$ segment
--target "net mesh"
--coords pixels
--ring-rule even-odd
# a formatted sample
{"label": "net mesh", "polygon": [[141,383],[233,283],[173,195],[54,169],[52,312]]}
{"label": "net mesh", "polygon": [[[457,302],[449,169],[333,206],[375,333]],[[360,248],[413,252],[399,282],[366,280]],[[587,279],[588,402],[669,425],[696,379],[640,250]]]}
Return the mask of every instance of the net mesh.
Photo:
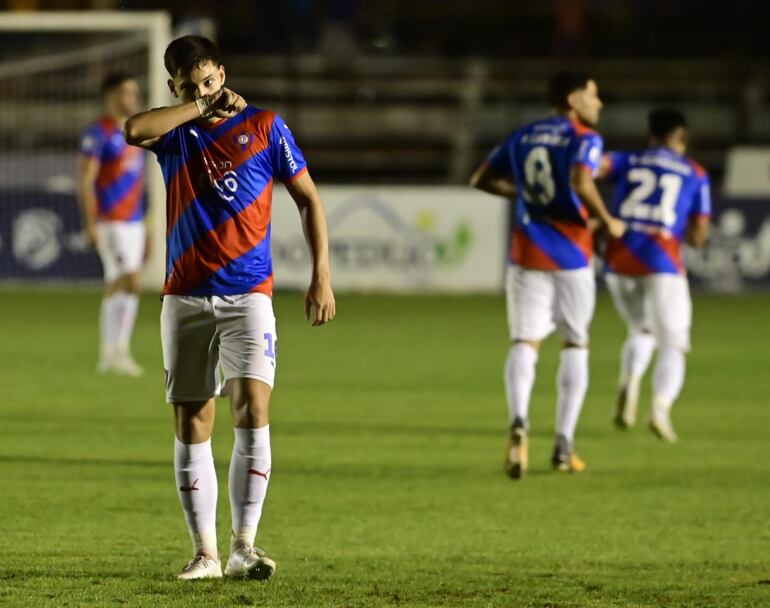
{"label": "net mesh", "polygon": [[145,32],[26,32],[2,32],[0,47],[0,80],[5,83],[0,121],[0,280],[30,280],[95,281],[101,277],[101,266],[97,255],[87,247],[82,231],[76,196],[76,166],[80,136],[85,128],[102,114],[101,83],[106,75],[114,71],[124,71],[136,77],[145,92],[147,82],[148,44]]}

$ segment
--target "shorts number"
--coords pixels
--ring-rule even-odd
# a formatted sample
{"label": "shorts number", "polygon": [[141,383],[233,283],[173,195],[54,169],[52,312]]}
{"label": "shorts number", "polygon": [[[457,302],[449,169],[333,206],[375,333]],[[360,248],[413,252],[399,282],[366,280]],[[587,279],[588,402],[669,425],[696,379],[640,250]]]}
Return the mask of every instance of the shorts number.
{"label": "shorts number", "polygon": [[264,338],[267,344],[267,347],[264,352],[264,355],[269,358],[274,359],[276,358],[276,342],[273,335],[270,333],[264,333]]}
{"label": "shorts number", "polygon": [[550,159],[547,148],[543,146],[537,146],[532,149],[527,156],[524,163],[525,185],[523,196],[528,203],[541,205],[543,206],[547,205],[553,200],[555,193],[555,186]]}
{"label": "shorts number", "polygon": [[[664,173],[659,177],[652,170],[645,168],[636,168],[629,171],[627,179],[636,185],[620,205],[620,216],[624,219],[648,220],[661,223],[668,228],[674,227],[677,219],[676,206],[682,186],[682,177],[672,173]],[[661,189],[660,203],[652,204],[648,200],[657,188]]]}

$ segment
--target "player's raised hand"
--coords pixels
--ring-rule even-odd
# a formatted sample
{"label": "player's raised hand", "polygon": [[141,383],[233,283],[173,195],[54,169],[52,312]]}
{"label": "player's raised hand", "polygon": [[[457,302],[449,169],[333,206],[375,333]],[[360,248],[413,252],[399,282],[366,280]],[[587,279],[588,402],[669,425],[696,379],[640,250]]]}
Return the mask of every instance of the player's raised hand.
{"label": "player's raised hand", "polygon": [[246,108],[246,102],[242,97],[230,89],[223,87],[216,93],[212,95],[218,96],[211,103],[211,107],[214,115],[223,118],[230,118]]}
{"label": "player's raised hand", "polygon": [[334,296],[329,279],[322,280],[314,277],[307,292],[305,299],[305,316],[306,320],[311,321],[313,326],[320,326],[334,319],[336,312],[336,305]]}
{"label": "player's raised hand", "polygon": [[625,233],[627,229],[626,223],[622,220],[618,218],[614,217],[610,217],[607,221],[606,228],[607,226],[607,231],[611,237],[616,238],[621,238]]}

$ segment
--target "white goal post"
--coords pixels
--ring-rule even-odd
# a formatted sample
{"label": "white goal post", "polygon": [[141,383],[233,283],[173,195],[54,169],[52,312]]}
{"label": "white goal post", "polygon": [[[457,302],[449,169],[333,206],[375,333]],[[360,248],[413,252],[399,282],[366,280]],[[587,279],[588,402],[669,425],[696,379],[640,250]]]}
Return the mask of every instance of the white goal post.
{"label": "white goal post", "polygon": [[[98,82],[111,60],[119,66],[122,52],[124,60],[143,85],[147,108],[172,104],[163,63],[163,54],[171,39],[171,18],[166,12],[93,11],[73,12],[53,12],[0,13],[0,34],[7,45],[0,56],[0,76],[7,82],[20,82],[18,93],[0,118],[0,150],[6,169],[0,169],[0,213],[19,201],[11,201],[11,192],[27,192],[36,186],[31,175],[23,184],[19,174],[32,169],[21,169],[27,165],[41,167],[55,164],[57,168],[49,177],[45,192],[68,193],[74,197],[74,182],[66,172],[67,152],[71,149],[71,163],[74,168],[78,141],[72,141],[75,130],[81,128],[85,120],[95,120],[99,114],[88,117],[96,107],[95,91]],[[150,237],[152,241],[148,263],[143,274],[143,288],[160,289],[164,276],[165,230],[165,191],[160,170],[154,159],[148,158],[147,166]],[[58,78],[74,82],[62,94],[59,104],[70,113],[72,124],[66,134],[33,132],[48,119],[52,125],[51,113],[56,111],[57,99],[45,96],[45,84]],[[77,251],[76,239],[62,230],[60,221],[59,232],[64,234],[59,252]],[[30,236],[29,252],[35,255],[45,248],[46,230],[37,231],[39,244]],[[87,104],[77,86],[90,89]],[[0,238],[0,254],[16,243],[3,243]],[[10,52],[22,46],[26,47],[23,54]],[[68,281],[66,273],[60,280]],[[49,89],[62,85],[50,84]]]}

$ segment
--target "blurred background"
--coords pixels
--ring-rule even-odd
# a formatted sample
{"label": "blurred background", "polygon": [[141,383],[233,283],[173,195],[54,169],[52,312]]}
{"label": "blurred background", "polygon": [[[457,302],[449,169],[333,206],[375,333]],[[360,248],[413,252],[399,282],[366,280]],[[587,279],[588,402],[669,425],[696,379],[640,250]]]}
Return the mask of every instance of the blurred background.
{"label": "blurred background", "polygon": [[[6,84],[0,123],[0,279],[19,281],[96,281],[100,265],[79,234],[73,182],[78,136],[100,114],[100,78],[117,67],[137,74],[152,106],[172,103],[163,83],[162,49],[173,36],[196,32],[216,39],[223,50],[229,85],[254,105],[278,110],[292,128],[330,207],[338,288],[353,289],[500,291],[507,241],[505,206],[461,188],[476,165],[509,131],[548,112],[543,100],[547,78],[558,67],[568,65],[588,69],[597,81],[605,106],[599,127],[608,150],[644,146],[647,110],[661,102],[683,108],[691,124],[691,155],[708,169],[713,181],[716,231],[707,249],[687,254],[693,280],[699,287],[732,292],[770,286],[770,92],[767,79],[770,42],[763,29],[770,16],[770,4],[756,0],[737,0],[729,4],[705,1],[621,0],[468,1],[391,0],[173,1],[83,1],[6,0],[1,3],[0,74]],[[299,287],[306,279],[306,259],[293,213],[284,219],[278,193],[274,249],[278,287]],[[148,288],[160,285],[162,242],[158,241],[145,281]],[[162,236],[162,196],[155,173],[151,197],[158,237]]]}

